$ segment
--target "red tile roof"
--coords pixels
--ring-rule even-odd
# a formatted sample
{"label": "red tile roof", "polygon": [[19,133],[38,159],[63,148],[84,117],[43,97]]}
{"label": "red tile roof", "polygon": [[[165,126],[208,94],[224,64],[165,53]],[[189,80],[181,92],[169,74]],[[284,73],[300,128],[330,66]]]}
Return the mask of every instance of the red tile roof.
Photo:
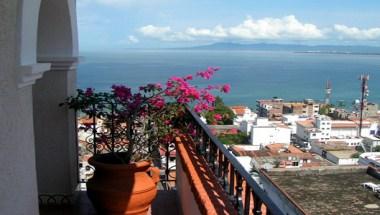
{"label": "red tile roof", "polygon": [[232,106],[230,107],[234,112],[235,114],[239,116],[243,116],[245,114],[245,110],[249,107],[243,106]]}

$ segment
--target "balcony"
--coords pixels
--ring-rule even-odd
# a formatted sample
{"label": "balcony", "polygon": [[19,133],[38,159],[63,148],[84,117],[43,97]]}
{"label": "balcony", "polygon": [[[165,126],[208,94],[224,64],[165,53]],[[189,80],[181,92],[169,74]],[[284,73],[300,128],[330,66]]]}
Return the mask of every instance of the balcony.
{"label": "balcony", "polygon": [[[166,162],[162,162],[161,180],[158,184],[158,194],[149,211],[150,214],[255,214],[282,214],[281,210],[277,207],[248,172],[243,167],[231,152],[213,135],[205,124],[201,121],[196,113],[187,108],[186,122],[192,125],[195,129],[196,134],[192,136],[185,134],[181,135],[176,138],[176,166],[170,165],[170,157],[171,153],[174,149],[168,147],[164,153]],[[85,192],[83,191],[77,193],[76,198],[71,201],[62,197],[40,196],[40,209],[41,214],[96,214],[96,213]],[[96,123],[95,117],[92,122]]]}

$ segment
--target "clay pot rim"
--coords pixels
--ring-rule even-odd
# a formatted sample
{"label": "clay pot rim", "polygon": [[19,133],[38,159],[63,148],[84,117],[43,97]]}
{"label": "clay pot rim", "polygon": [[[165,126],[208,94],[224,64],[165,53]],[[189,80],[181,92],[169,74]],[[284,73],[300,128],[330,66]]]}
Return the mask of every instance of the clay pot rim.
{"label": "clay pot rim", "polygon": [[93,166],[97,169],[119,170],[125,170],[142,171],[146,171],[151,165],[151,161],[147,160],[144,160],[128,164],[120,163],[106,163],[98,160],[99,158],[107,156],[110,156],[111,152],[106,154],[101,154],[95,155],[89,158],[88,163]]}

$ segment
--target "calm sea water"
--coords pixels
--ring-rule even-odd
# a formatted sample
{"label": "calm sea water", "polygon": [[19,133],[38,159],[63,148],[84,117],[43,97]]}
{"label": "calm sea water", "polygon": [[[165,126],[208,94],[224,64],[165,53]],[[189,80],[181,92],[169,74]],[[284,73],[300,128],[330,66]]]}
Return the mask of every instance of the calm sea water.
{"label": "calm sea water", "polygon": [[332,101],[336,102],[342,100],[348,105],[360,97],[360,83],[358,78],[362,72],[370,74],[369,86],[370,90],[369,100],[380,103],[380,56],[320,54],[313,54],[286,52],[242,51],[199,51],[165,50],[155,50],[145,51],[130,51],[120,54],[104,54],[82,53],[83,58],[78,68],[78,84],[79,88],[92,87],[98,90],[108,90],[112,84],[125,84],[134,88],[147,83],[165,82],[172,75],[182,76],[212,66],[220,66],[221,70],[209,82],[201,81],[195,83],[199,85],[230,83],[232,88],[230,93],[222,96],[224,100],[228,105],[243,104],[254,107],[256,99],[263,98],[270,98],[275,96],[291,100],[298,100],[309,98],[320,100],[324,99],[324,90],[327,79],[332,82]]}

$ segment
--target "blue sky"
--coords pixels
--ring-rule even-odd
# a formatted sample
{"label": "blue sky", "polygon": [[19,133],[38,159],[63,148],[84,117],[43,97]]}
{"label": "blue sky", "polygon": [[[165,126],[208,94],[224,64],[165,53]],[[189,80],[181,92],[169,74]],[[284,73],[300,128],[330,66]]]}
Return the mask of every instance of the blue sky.
{"label": "blue sky", "polygon": [[120,51],[129,48],[155,48],[182,47],[209,44],[216,42],[224,42],[255,43],[262,42],[279,43],[316,44],[365,45],[380,46],[380,0],[274,0],[169,0],[77,0],[78,23],[80,46],[80,51],[88,51],[113,50]]}

